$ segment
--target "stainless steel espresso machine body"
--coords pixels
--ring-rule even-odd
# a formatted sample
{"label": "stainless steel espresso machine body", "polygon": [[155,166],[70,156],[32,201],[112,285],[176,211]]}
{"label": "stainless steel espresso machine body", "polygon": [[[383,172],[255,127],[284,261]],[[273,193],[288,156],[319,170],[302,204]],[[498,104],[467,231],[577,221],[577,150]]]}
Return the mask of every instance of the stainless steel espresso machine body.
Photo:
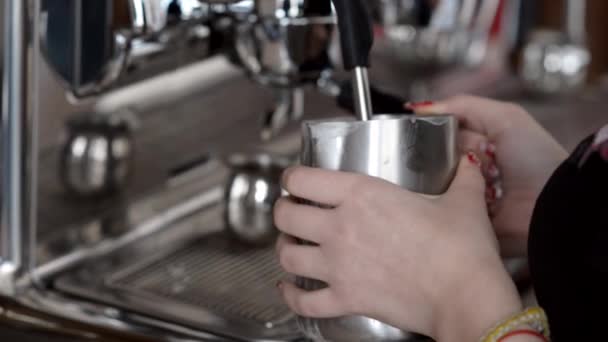
{"label": "stainless steel espresso machine body", "polygon": [[476,65],[482,62],[485,56],[491,28],[497,15],[499,6],[501,0],[452,0],[436,2],[428,1],[400,0],[381,0],[379,6],[379,17],[385,28],[388,39],[395,53],[405,62],[423,66],[431,66]]}
{"label": "stainless steel espresso machine body", "polygon": [[156,0],[126,1],[104,1],[89,3],[76,0],[65,1],[41,1],[41,30],[40,31],[41,49],[52,68],[75,96],[80,97],[94,95],[115,88],[123,86],[204,58],[210,54],[211,31],[208,24],[212,16],[209,5],[196,0],[184,1],[160,1]]}
{"label": "stainless steel espresso machine body", "polygon": [[[255,172],[246,185],[238,175],[250,169],[228,162],[235,155],[267,155],[268,165],[282,165],[296,155],[300,146],[298,130],[275,130],[280,136],[266,142],[259,137],[264,109],[274,104],[274,85],[259,82],[275,70],[252,70],[238,58],[240,31],[246,26],[279,25],[267,31],[275,41],[251,41],[249,46],[266,57],[278,41],[278,53],[267,66],[282,65],[289,69],[276,69],[297,86],[314,82],[329,66],[327,50],[334,23],[329,0],[323,9],[314,10],[304,1],[284,1],[290,18],[269,19],[264,1],[199,0],[123,0],[101,1],[73,0],[4,1],[4,41],[2,141],[2,225],[0,231],[0,317],[34,325],[38,329],[92,340],[241,341],[295,341],[302,337],[296,327],[295,318],[275,289],[276,280],[285,277],[269,245],[254,246],[228,232],[227,185],[245,194],[241,205],[232,210],[249,210],[248,203],[263,203],[258,217],[263,219],[276,196]],[[334,100],[304,90],[300,99],[310,101],[309,112],[330,113]],[[273,182],[281,169],[272,169]],[[185,83],[194,85],[192,90],[181,88]],[[164,92],[173,94],[163,104]],[[311,38],[299,46],[301,37]],[[62,106],[70,113],[57,113]],[[47,93],[62,93],[48,99]]]}

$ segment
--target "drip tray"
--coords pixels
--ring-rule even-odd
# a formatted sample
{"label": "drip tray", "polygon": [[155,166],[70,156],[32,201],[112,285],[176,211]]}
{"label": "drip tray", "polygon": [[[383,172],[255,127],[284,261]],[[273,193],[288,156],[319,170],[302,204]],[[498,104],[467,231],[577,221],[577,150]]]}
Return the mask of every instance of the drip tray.
{"label": "drip tray", "polygon": [[198,307],[202,307],[225,316],[237,317],[249,320],[263,326],[276,326],[284,323],[291,318],[290,311],[281,301],[274,286],[284,275],[277,264],[273,249],[250,250],[232,244],[224,238],[216,236],[211,238],[200,240],[157,261],[141,264],[113,275],[108,281],[108,287],[127,292],[140,293]]}
{"label": "drip tray", "polygon": [[[275,286],[276,282],[285,277],[276,259],[273,246],[257,249],[235,242],[224,233],[214,233],[174,246],[166,253],[151,252],[148,258],[141,258],[141,251],[133,253],[130,257],[123,251],[122,256],[110,257],[90,263],[57,279],[54,284],[59,291],[109,304],[153,317],[241,340],[252,341],[292,341],[299,338],[294,316],[282,301]],[[130,264],[124,260],[132,260]]]}

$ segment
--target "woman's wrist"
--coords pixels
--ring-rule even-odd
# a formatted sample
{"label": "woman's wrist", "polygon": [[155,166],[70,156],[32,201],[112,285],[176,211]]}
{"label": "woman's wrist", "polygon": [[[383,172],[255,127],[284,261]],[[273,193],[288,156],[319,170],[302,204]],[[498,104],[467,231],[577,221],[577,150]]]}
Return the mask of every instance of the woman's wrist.
{"label": "woman's wrist", "polygon": [[444,342],[459,341],[476,341],[497,323],[521,311],[523,307],[520,297],[512,280],[500,262],[487,271],[481,270],[474,275],[459,288],[450,292],[450,297],[446,298],[437,306],[439,312],[434,316],[438,318],[434,328],[434,339]]}
{"label": "woman's wrist", "polygon": [[525,324],[520,326],[515,330],[511,332],[506,334],[498,339],[498,342],[544,342],[548,341],[543,334],[538,332],[535,328],[530,325]]}

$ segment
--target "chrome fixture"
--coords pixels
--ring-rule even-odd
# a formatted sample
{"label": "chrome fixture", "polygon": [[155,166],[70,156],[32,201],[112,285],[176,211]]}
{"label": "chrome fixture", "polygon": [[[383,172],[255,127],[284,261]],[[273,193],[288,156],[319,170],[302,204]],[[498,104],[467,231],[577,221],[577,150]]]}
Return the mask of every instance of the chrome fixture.
{"label": "chrome fixture", "polygon": [[106,195],[123,189],[132,173],[133,164],[134,144],[132,136],[134,125],[131,113],[113,113],[111,114],[80,114],[67,122],[66,133],[67,137],[61,155],[60,172],[63,183],[67,190],[79,196],[89,196]]}
{"label": "chrome fixture", "polygon": [[[564,15],[562,28],[557,30],[539,29],[534,26],[535,20],[528,17],[535,3],[518,0],[448,0],[436,2],[428,0],[376,0],[380,22],[384,27],[388,43],[394,56],[408,66],[424,67],[424,76],[447,67],[472,67],[479,66],[487,56],[491,35],[496,34],[504,57],[515,49],[523,47],[517,73],[525,88],[533,92],[547,95],[574,91],[584,86],[591,61],[591,56],[586,40],[586,0],[562,0]],[[498,33],[490,31],[499,15],[503,22]]]}
{"label": "chrome fixture", "polygon": [[301,120],[304,115],[305,106],[304,108],[305,95],[303,88],[278,88],[273,90],[274,94],[275,102],[274,108],[267,112],[264,118],[260,135],[263,140],[268,141],[280,133],[289,123]]}
{"label": "chrome fixture", "polygon": [[[332,40],[335,23],[330,1],[296,0],[213,0],[209,1],[189,0],[122,0],[100,1],[70,0],[63,1],[41,0],[42,12],[40,39],[45,58],[64,85],[77,98],[90,97],[146,79],[204,59],[219,52],[233,52],[235,61],[257,82],[277,92],[277,103],[266,122],[272,122],[272,129],[263,126],[262,138],[268,139],[280,132],[284,125],[300,118],[299,107],[300,88],[308,84],[315,84],[323,72],[332,69],[329,54],[329,47]],[[286,95],[287,88],[292,94]]]}
{"label": "chrome fixture", "polygon": [[451,0],[441,1],[434,4],[430,1],[402,0],[381,0],[379,4],[381,22],[384,26],[387,38],[395,54],[406,63],[421,65],[443,66],[456,64],[473,65],[479,64],[485,56],[491,27],[498,13],[499,0]]}
{"label": "chrome fixture", "polygon": [[243,65],[253,78],[262,84],[277,87],[297,87],[306,83],[315,82],[320,76],[322,72],[331,68],[330,58],[328,53],[334,30],[335,22],[330,1],[296,0],[256,0],[254,11],[249,19],[238,24],[235,40],[236,50]]}
{"label": "chrome fixture", "polygon": [[209,55],[210,28],[206,24],[210,19],[209,6],[196,0],[165,1],[159,0],[122,0],[100,1],[70,0],[61,1],[41,0],[42,14],[40,38],[44,55],[69,90],[77,97],[91,96],[121,86],[129,84],[201,59]]}
{"label": "chrome fixture", "polygon": [[240,63],[252,78],[261,84],[275,89],[277,101],[276,107],[269,114],[266,122],[272,122],[270,130],[267,124],[262,134],[263,139],[270,139],[287,124],[299,119],[301,115],[298,111],[300,107],[298,100],[301,96],[301,88],[309,84],[313,85],[320,79],[322,74],[332,69],[329,52],[334,33],[336,22],[330,1],[302,0],[255,0],[250,15],[244,20],[239,21],[236,28],[235,49]]}
{"label": "chrome fixture", "polygon": [[268,245],[275,241],[278,231],[274,225],[273,218],[273,210],[275,202],[285,193],[281,190],[280,180],[283,170],[290,165],[289,160],[268,155],[249,156],[245,155],[234,155],[229,158],[227,162],[232,171],[226,190],[226,211],[225,215],[227,228],[235,238],[248,244],[259,245]]}
{"label": "chrome fixture", "polygon": [[586,44],[587,37],[586,26],[586,0],[563,0],[565,14],[562,31],[540,30],[534,31],[523,51],[521,67],[519,71],[524,84],[528,89],[538,93],[549,94],[568,92],[577,90],[584,86],[587,79],[587,75],[591,60],[591,54]]}
{"label": "chrome fixture", "polygon": [[37,132],[37,121],[35,115],[29,116],[32,112],[32,102],[28,101],[28,92],[32,90],[28,86],[28,74],[31,70],[27,60],[28,7],[24,1],[4,1],[4,41],[2,109],[2,202],[0,236],[0,294],[6,296],[15,296],[17,292],[17,280],[32,266],[31,253],[33,233],[30,229],[35,212],[35,185],[33,181],[37,165],[35,139]]}

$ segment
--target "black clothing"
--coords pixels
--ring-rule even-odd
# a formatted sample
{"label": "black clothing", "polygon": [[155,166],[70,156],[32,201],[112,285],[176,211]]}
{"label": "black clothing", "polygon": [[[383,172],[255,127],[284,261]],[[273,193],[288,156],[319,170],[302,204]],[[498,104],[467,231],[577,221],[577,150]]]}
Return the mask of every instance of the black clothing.
{"label": "black clothing", "polygon": [[544,308],[548,316],[554,342],[591,341],[608,341],[608,333],[606,326],[608,303],[608,127],[583,141],[570,158],[559,167],[551,178],[538,199],[531,223],[528,250],[533,283],[540,306]]}

